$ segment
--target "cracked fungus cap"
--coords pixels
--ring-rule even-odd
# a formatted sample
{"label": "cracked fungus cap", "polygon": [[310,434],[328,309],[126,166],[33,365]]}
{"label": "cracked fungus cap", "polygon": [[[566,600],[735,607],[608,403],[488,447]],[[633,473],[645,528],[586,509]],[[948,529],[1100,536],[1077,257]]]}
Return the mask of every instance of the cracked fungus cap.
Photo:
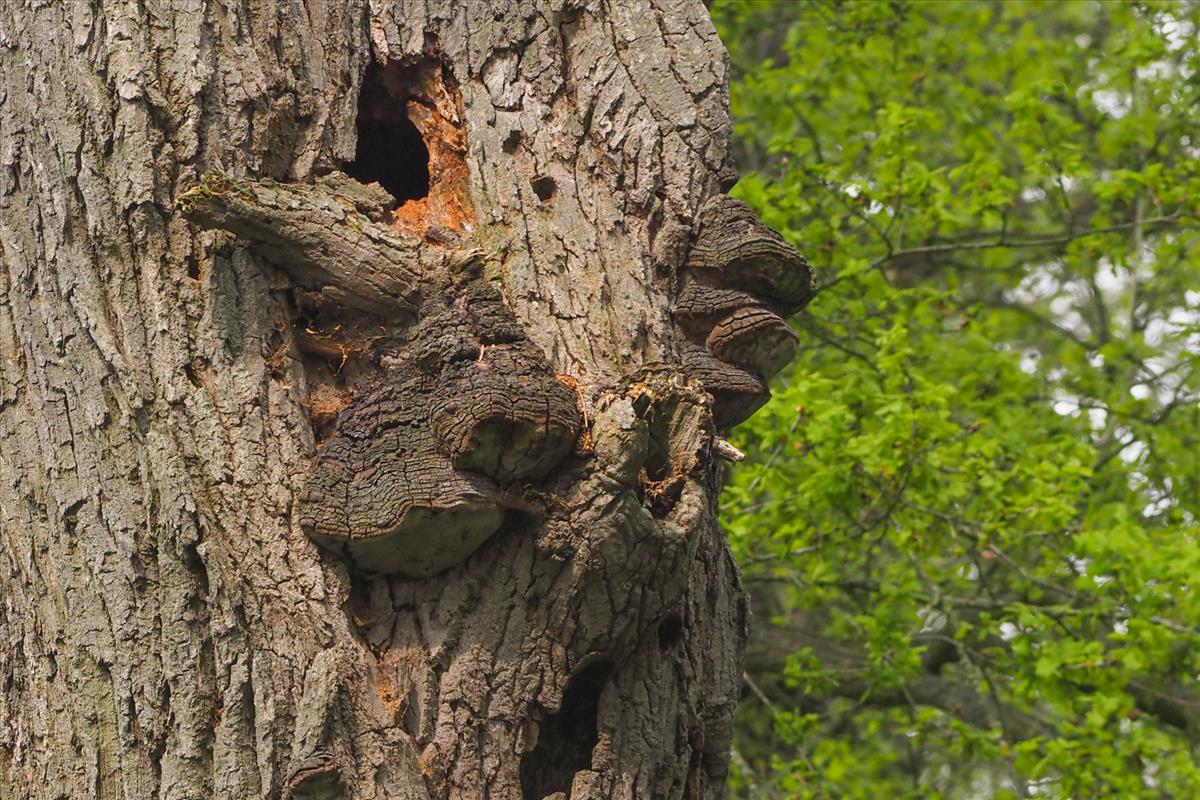
{"label": "cracked fungus cap", "polygon": [[396,526],[381,532],[346,539],[309,533],[333,549],[343,549],[358,570],[365,572],[401,575],[418,578],[431,576],[463,561],[501,526],[504,511],[490,497],[468,495],[446,508],[411,507]]}

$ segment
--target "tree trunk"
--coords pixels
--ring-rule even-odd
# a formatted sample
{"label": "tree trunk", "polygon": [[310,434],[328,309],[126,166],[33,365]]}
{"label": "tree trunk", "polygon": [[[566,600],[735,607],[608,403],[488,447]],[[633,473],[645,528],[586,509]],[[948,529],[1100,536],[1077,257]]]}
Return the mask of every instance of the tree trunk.
{"label": "tree trunk", "polygon": [[803,261],[720,193],[730,182],[725,55],[699,0],[296,2],[181,0],[172,4],[4,3],[0,19],[0,798],[705,798],[722,796],[746,625],[746,601],[714,516],[721,454],[735,453],[716,436],[766,399],[762,380],[795,345],[775,314],[796,310],[812,291]]}

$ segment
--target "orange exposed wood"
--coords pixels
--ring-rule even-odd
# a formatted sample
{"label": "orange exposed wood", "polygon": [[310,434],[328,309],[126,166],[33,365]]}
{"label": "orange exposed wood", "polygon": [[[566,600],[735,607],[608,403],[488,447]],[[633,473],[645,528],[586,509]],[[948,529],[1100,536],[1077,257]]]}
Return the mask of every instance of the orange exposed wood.
{"label": "orange exposed wood", "polygon": [[438,227],[460,233],[466,232],[475,219],[469,198],[469,177],[466,159],[466,138],[462,123],[463,116],[461,94],[438,60],[427,59],[416,64],[388,67],[383,76],[383,82],[391,96],[404,103],[407,116],[420,133],[429,154],[429,191],[427,197],[408,201],[392,212],[392,224],[399,230],[427,238],[431,228]]}

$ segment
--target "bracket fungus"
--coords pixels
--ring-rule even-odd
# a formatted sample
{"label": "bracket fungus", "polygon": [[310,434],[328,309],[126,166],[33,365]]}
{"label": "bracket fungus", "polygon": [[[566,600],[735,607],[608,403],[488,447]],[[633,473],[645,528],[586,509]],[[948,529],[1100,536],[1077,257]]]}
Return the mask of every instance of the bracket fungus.
{"label": "bracket fungus", "polygon": [[680,348],[683,366],[703,384],[714,399],[714,416],[717,426],[726,429],[747,419],[770,398],[767,381],[794,357],[799,339],[784,318],[801,310],[815,293],[813,275],[807,261],[778,234],[763,224],[746,204],[724,195],[717,195],[701,207],[673,313],[682,340]]}
{"label": "bracket fungus", "polygon": [[695,236],[686,265],[696,275],[716,285],[740,288],[750,293],[781,316],[790,316],[801,310],[815,294],[813,275],[808,263],[781,235],[761,222],[753,210],[743,202],[724,195],[715,195],[700,208]]}
{"label": "bracket fungus", "polygon": [[301,497],[300,525],[319,544],[345,553],[356,567],[366,572],[397,573],[415,577],[432,575],[462,561],[500,527],[503,517],[494,485],[485,477],[458,473],[437,448],[426,417],[432,383],[422,376],[383,385],[353,402],[337,423],[334,435],[327,441],[313,463]]}
{"label": "bracket fungus", "polygon": [[301,526],[321,545],[344,552],[359,570],[426,577],[462,562],[503,524],[505,499],[496,482],[543,478],[572,448],[582,425],[574,394],[557,380],[540,351],[522,337],[500,294],[474,279],[430,292],[410,346],[394,356],[400,362],[378,388],[353,400],[312,466],[302,499]]}
{"label": "bracket fungus", "polygon": [[555,378],[528,345],[502,345],[487,347],[479,361],[454,364],[444,370],[431,416],[431,424],[442,450],[457,468],[482,472],[502,482],[543,478],[573,447],[582,425],[573,392]]}

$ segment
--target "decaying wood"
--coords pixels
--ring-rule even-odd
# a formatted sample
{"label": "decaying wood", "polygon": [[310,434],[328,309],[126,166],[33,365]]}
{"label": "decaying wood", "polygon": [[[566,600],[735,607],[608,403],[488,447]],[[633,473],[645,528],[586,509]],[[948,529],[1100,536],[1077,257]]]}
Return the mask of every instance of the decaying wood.
{"label": "decaying wood", "polygon": [[[737,457],[715,432],[753,412],[793,341],[777,319],[808,301],[812,278],[801,258],[721,192],[731,184],[725,54],[698,0],[538,0],[534,2],[307,2],[302,9],[255,1],[132,6],[55,3],[0,7],[0,798],[668,798],[717,798],[723,791],[747,625],[745,597],[715,519],[719,461]],[[360,117],[375,126],[412,125],[424,149],[377,150],[356,153]],[[371,187],[372,169],[400,170],[429,161],[427,197]]]}

